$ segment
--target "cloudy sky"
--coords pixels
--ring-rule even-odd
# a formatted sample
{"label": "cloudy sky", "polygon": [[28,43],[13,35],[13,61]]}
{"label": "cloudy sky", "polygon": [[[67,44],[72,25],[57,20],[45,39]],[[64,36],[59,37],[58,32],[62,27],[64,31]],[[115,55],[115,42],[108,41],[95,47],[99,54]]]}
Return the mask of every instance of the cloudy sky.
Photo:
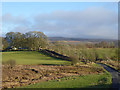
{"label": "cloudy sky", "polygon": [[19,32],[24,33],[30,31],[40,31],[47,35],[49,37],[64,37],[83,38],[94,38],[99,39],[97,38],[104,39],[117,39],[118,35],[118,3],[116,2],[75,2],[56,2],[58,3],[52,2],[9,2],[10,3],[6,2],[2,3],[2,35],[5,36],[5,33],[13,31],[14,32]]}

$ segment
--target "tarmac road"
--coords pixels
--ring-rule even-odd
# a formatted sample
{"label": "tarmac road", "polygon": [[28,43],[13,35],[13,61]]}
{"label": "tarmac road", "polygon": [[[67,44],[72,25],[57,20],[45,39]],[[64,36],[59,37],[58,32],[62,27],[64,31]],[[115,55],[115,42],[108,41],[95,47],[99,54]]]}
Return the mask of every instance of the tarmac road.
{"label": "tarmac road", "polygon": [[98,63],[96,63],[100,65],[110,73],[112,77],[112,81],[111,88],[110,90],[120,90],[120,76],[119,78],[120,74],[118,71],[117,71],[103,64]]}

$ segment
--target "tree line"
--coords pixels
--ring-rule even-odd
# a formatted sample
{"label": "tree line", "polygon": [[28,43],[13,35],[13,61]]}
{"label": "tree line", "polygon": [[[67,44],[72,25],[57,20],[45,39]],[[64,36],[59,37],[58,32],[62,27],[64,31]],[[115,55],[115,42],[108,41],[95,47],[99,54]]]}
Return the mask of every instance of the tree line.
{"label": "tree line", "polygon": [[40,50],[42,48],[46,48],[47,44],[48,46],[48,41],[47,37],[44,33],[37,31],[30,31],[32,32],[28,32],[24,34],[23,34],[19,32],[9,32],[7,33],[5,38],[2,38],[2,47],[3,51],[4,49],[13,48],[25,49],[32,50]]}
{"label": "tree line", "polygon": [[106,49],[103,45],[103,48],[99,48],[94,46],[90,47],[90,48],[86,46],[87,45],[83,43],[77,44],[69,44],[63,41],[64,42],[58,41],[52,43],[50,43],[51,45],[50,44],[48,49],[56,52],[68,57],[70,57],[74,64],[75,63],[76,63],[80,61],[85,62],[83,63],[93,62],[105,60],[117,60],[118,54],[118,49],[113,47],[112,48],[110,47],[111,48],[106,47]]}

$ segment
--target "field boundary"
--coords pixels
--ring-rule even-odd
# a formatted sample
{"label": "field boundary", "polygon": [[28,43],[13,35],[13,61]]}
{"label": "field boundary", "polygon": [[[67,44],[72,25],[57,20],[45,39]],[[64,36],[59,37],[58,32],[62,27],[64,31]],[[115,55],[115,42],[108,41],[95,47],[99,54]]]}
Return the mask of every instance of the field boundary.
{"label": "field boundary", "polygon": [[69,57],[67,56],[65,56],[54,51],[52,51],[47,49],[43,49],[37,52],[40,52],[51,57],[53,57],[59,59],[66,60],[67,61],[71,61]]}

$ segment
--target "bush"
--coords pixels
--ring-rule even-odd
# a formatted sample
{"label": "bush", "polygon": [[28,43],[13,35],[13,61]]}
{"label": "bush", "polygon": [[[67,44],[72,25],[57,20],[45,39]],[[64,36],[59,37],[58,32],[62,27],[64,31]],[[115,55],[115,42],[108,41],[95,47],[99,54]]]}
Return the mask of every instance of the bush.
{"label": "bush", "polygon": [[70,60],[72,65],[74,65],[78,63],[78,59],[77,56],[70,56],[69,59]]}
{"label": "bush", "polygon": [[6,62],[7,66],[8,64],[10,68],[12,68],[16,65],[16,61],[14,60],[9,60]]}

